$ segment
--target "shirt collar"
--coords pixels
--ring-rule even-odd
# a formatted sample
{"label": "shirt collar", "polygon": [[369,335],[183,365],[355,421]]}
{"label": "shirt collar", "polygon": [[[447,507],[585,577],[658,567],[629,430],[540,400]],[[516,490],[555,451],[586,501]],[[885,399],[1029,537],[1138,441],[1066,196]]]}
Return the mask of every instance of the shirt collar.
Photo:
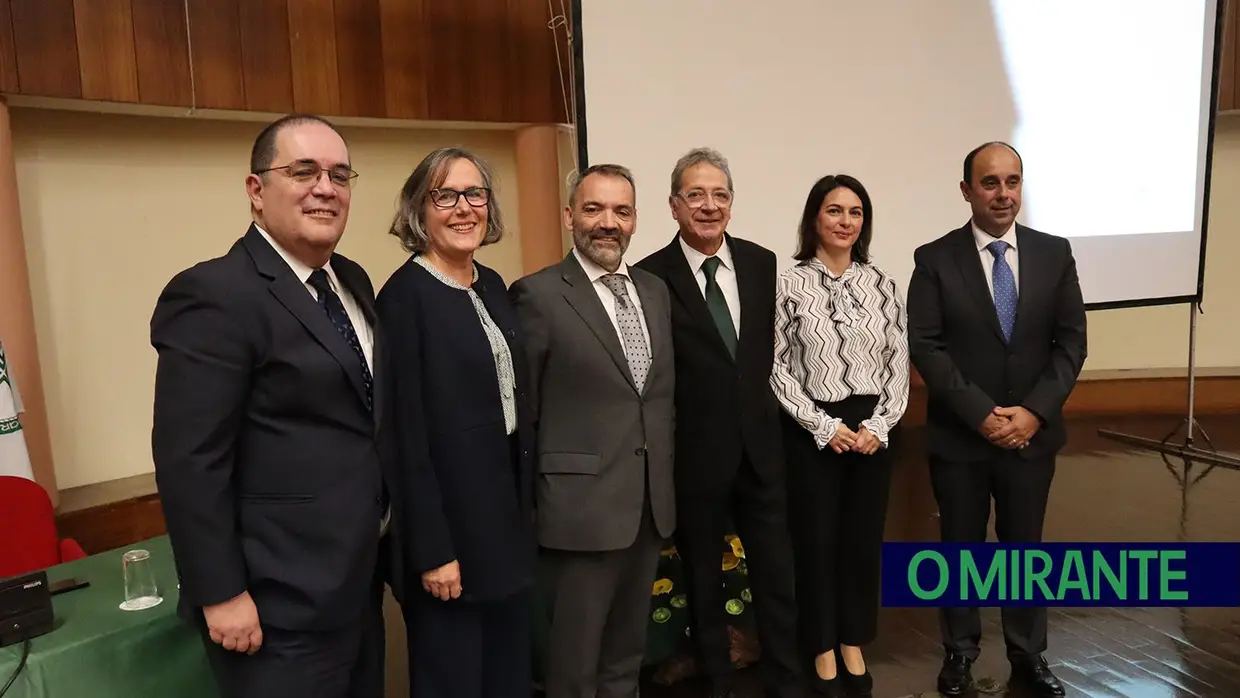
{"label": "shirt collar", "polygon": [[[708,256],[689,245],[682,236],[678,235],[679,244],[693,274],[697,273]],[[726,238],[714,256],[719,259],[723,267],[734,271],[733,260],[729,245]]]}
{"label": "shirt collar", "polygon": [[[299,280],[304,284],[308,283],[308,280],[314,269],[295,257],[284,248],[260,226],[256,224],[254,226],[263,237],[277,252],[288,265]],[[340,285],[329,261],[324,267],[333,290],[339,293]]]}
{"label": "shirt collar", "polygon": [[976,246],[979,252],[985,250],[987,246],[997,240],[1001,239],[1014,249],[1018,246],[1014,223],[1002,236],[996,237],[978,227],[975,222],[970,223]]}
{"label": "shirt collar", "polygon": [[849,265],[841,275],[837,276],[818,258],[814,255],[800,264],[817,269],[828,278],[837,281],[851,279],[857,272],[858,264],[855,260],[851,261]]}
{"label": "shirt collar", "polygon": [[[582,266],[582,267],[591,283],[597,282],[600,278],[611,273],[601,267],[580,253],[575,244],[572,251],[579,264]],[[615,274],[622,276],[631,281],[628,265],[622,260]]]}

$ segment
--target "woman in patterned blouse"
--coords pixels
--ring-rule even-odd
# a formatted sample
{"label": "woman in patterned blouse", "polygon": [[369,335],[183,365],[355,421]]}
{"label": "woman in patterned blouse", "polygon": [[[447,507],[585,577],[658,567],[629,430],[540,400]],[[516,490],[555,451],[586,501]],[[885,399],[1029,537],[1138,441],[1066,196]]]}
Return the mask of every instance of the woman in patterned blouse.
{"label": "woman in patterned blouse", "polygon": [[390,231],[412,255],[384,285],[375,302],[380,325],[376,353],[384,358],[376,378],[387,477],[392,495],[392,589],[404,612],[408,637],[411,694],[424,698],[496,698],[530,694],[532,653],[529,596],[534,580],[535,544],[532,507],[533,420],[528,405],[521,334],[504,282],[496,272],[474,260],[478,248],[500,240],[503,226],[488,165],[467,151],[447,147],[429,154],[409,177],[401,192],[399,209]]}
{"label": "woman in patterned blouse", "polygon": [[879,599],[879,567],[890,480],[892,430],[905,412],[910,382],[904,301],[892,276],[870,262],[869,248],[874,227],[871,199],[861,183],[848,175],[830,175],[816,182],[807,196],[799,231],[798,264],[781,275],[777,291],[775,357],[772,385],[783,409],[790,525],[795,548],[797,587],[803,649],[814,658],[817,691],[825,695],[868,695],[873,685],[860,649],[875,640]]}

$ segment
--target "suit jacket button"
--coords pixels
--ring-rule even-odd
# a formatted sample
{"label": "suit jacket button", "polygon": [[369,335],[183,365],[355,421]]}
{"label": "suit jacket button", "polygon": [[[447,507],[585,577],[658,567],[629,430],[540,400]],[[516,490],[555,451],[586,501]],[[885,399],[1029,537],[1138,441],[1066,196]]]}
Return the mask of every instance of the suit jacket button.
{"label": "suit jacket button", "polygon": [[645,449],[644,447],[640,447],[634,450],[636,451],[634,452],[636,456],[643,456],[645,453]]}

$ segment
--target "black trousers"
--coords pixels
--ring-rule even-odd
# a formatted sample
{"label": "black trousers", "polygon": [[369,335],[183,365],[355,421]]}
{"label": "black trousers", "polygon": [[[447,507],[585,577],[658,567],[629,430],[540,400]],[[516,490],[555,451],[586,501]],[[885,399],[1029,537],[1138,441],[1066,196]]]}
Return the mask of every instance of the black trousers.
{"label": "black trousers", "polygon": [[759,664],[768,696],[800,696],[803,689],[796,637],[797,613],[793,572],[793,558],[786,515],[786,496],[783,483],[764,483],[759,477],[748,458],[744,458],[731,487],[716,488],[707,493],[678,490],[676,546],[684,565],[691,616],[691,637],[700,663],[717,692],[721,694],[732,686],[734,670],[730,660],[730,643],[720,561],[729,524],[733,522],[745,550],[762,659]]}
{"label": "black trousers", "polygon": [[[977,462],[953,462],[932,456],[930,460],[931,483],[939,509],[941,538],[945,542],[984,542],[987,538],[992,496],[994,501],[996,535],[1001,543],[1041,543],[1046,506],[1055,469],[1055,456],[1027,458],[1014,451],[999,451],[994,459]],[[1047,613],[1045,608],[1027,607],[1004,607],[1001,612],[1007,654],[1010,659],[1019,660],[1040,655],[1047,648]],[[942,639],[945,651],[976,659],[980,652],[981,622],[979,608],[952,607],[939,610]]]}
{"label": "black trousers", "polygon": [[543,575],[549,582],[550,624],[546,678],[546,698],[636,698],[645,650],[651,603],[651,590],[664,540],[657,533],[647,495],[638,535],[628,548],[613,551],[581,552],[544,549],[540,556]]}
{"label": "black trousers", "polygon": [[382,610],[383,588],[382,581],[376,578],[376,587],[369,605],[359,622],[339,630],[315,632],[293,631],[262,625],[263,641],[261,649],[253,655],[226,650],[211,640],[204,619],[199,615],[198,625],[204,641],[208,661],[219,687],[221,698],[383,698],[385,694],[385,630]]}
{"label": "black trousers", "polygon": [[[864,646],[876,640],[880,594],[881,549],[890,490],[891,464],[890,447],[868,455],[850,453],[836,454],[829,446],[819,451],[810,433],[785,414],[783,418],[787,456],[787,480],[790,523],[796,560],[796,593],[800,609],[802,649],[815,656],[836,649],[839,645]],[[823,403],[818,405],[856,432],[860,421],[871,416],[878,398],[869,396],[856,396],[837,403]]]}
{"label": "black trousers", "polygon": [[419,698],[529,698],[532,692],[532,624],[530,595],[528,590],[504,599],[491,601],[442,601],[425,592],[417,593],[407,602],[404,615],[409,639],[408,646],[410,694]]}

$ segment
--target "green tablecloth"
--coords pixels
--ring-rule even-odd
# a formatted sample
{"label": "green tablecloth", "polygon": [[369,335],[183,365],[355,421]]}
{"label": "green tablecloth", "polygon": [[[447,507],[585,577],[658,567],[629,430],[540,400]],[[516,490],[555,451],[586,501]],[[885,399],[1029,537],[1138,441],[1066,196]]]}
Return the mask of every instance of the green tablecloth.
{"label": "green tablecloth", "polygon": [[[173,556],[167,537],[160,537],[48,569],[49,582],[73,577],[90,582],[90,586],[53,597],[56,629],[32,641],[28,663],[4,698],[218,698],[200,637],[192,627],[176,615],[178,592]],[[125,612],[118,607],[125,598],[121,556],[126,549],[149,549],[163,603],[145,611]],[[0,687],[18,666],[22,648],[18,644],[0,649]]]}

